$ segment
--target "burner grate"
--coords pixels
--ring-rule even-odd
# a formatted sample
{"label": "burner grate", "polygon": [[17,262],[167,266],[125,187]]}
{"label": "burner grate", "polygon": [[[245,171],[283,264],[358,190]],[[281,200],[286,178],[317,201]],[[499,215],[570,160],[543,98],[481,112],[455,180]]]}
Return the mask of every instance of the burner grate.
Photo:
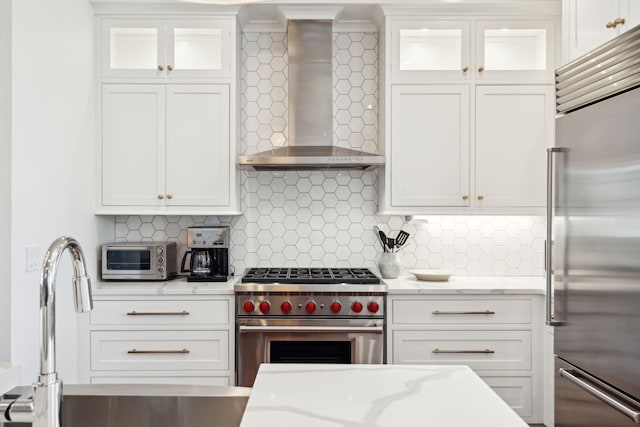
{"label": "burner grate", "polygon": [[242,279],[242,283],[269,283],[298,284],[380,284],[380,279],[367,268],[249,268]]}

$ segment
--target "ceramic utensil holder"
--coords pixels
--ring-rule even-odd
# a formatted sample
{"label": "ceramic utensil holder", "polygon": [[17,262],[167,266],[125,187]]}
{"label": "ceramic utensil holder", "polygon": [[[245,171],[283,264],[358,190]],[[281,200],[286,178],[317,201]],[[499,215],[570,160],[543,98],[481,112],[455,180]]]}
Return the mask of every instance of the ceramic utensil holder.
{"label": "ceramic utensil holder", "polygon": [[399,253],[384,252],[380,254],[380,257],[378,262],[378,266],[382,277],[389,279],[394,279],[399,277],[402,270],[402,266]]}

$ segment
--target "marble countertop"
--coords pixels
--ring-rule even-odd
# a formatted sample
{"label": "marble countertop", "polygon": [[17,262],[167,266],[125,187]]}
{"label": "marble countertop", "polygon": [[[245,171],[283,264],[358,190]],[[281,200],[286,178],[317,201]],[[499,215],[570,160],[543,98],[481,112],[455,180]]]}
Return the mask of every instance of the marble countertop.
{"label": "marble countertop", "polygon": [[[538,294],[543,295],[545,291],[545,282],[543,277],[518,277],[514,276],[492,277],[452,276],[447,282],[436,282],[418,281],[414,276],[407,272],[398,279],[383,279],[388,286],[389,294],[500,294]],[[99,281],[94,283],[92,291],[94,296],[149,295],[234,295],[234,284],[241,279],[241,276],[236,276],[225,282],[187,282],[184,277],[168,281],[152,282],[111,282]]]}
{"label": "marble countertop", "polygon": [[486,294],[494,295],[499,294],[545,294],[545,281],[543,277],[510,276],[494,277],[476,276],[451,276],[448,281],[440,282],[419,281],[414,276],[407,272],[397,279],[383,279],[388,286],[390,295],[397,294]]}
{"label": "marble countertop", "polygon": [[401,365],[328,365],[262,364],[259,371],[241,423],[241,427],[279,427],[283,426],[332,427],[346,426],[355,427],[515,427],[527,425],[506,403],[467,366]]}
{"label": "marble countertop", "polygon": [[0,363],[0,395],[4,394],[15,387],[19,385],[20,381],[20,371],[19,366],[8,363]]}
{"label": "marble countertop", "polygon": [[142,281],[127,282],[113,281],[108,282],[102,281],[96,282],[92,287],[92,294],[97,297],[104,296],[115,296],[154,295],[234,295],[234,283],[241,278],[239,276],[235,276],[226,282],[188,282],[185,277],[180,277],[176,279],[165,281],[146,282]]}

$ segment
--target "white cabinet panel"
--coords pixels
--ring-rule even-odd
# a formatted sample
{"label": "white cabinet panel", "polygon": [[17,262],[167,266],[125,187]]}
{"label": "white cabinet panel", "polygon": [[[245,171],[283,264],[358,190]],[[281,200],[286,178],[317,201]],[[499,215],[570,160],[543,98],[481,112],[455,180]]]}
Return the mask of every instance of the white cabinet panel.
{"label": "white cabinet panel", "polygon": [[635,0],[565,0],[563,19],[563,32],[565,51],[563,55],[565,62],[569,62],[603,44],[637,25],[640,21],[640,4]]}
{"label": "white cabinet panel", "polygon": [[168,85],[167,90],[167,112],[166,177],[167,181],[166,192],[172,197],[167,200],[167,204],[173,206],[224,206],[230,203],[230,182],[229,105],[229,89],[227,85]]}
{"label": "white cabinet panel", "polygon": [[483,325],[506,324],[530,324],[532,320],[532,304],[530,299],[506,299],[502,300],[490,299],[468,299],[460,298],[444,299],[440,298],[418,299],[406,299],[394,298],[392,302],[393,324],[404,325],[422,325],[426,324],[439,325],[456,324]]}
{"label": "white cabinet panel", "polygon": [[392,178],[391,185],[391,205],[399,207],[422,206],[468,206],[469,182],[469,87],[465,85],[447,86],[428,85],[430,86],[393,86],[391,106],[392,110],[391,129],[392,138],[390,164]]}
{"label": "white cabinet panel", "polygon": [[229,300],[129,300],[123,301],[101,300],[94,303],[94,308],[90,314],[91,325],[126,325],[130,326],[151,325],[229,325]]}
{"label": "white cabinet panel", "polygon": [[552,145],[554,125],[554,89],[549,86],[477,86],[476,91],[476,193],[479,207],[543,207],[545,203],[545,182],[546,148]]}
{"label": "white cabinet panel", "polygon": [[530,417],[533,415],[532,410],[532,382],[530,377],[488,377],[480,376],[516,413],[522,417]]}
{"label": "white cabinet panel", "polygon": [[469,331],[435,330],[425,331],[403,330],[394,330],[393,335],[393,362],[399,364],[467,364],[474,370],[499,370],[503,371],[516,370],[530,370],[532,365],[531,356],[531,331],[496,330],[488,331]]}
{"label": "white cabinet panel", "polygon": [[228,386],[230,385],[228,376],[215,377],[201,376],[156,376],[152,377],[138,376],[119,376],[107,377],[93,376],[90,380],[90,384],[166,384],[189,385],[201,385]]}
{"label": "white cabinet panel", "polygon": [[224,331],[92,331],[91,336],[91,369],[96,371],[113,370],[121,371],[126,370],[150,371],[171,370],[177,371],[190,370],[229,370],[228,350],[229,342],[228,332]]}
{"label": "white cabinet panel", "polygon": [[131,214],[150,213],[169,213],[174,209],[207,209],[203,213],[214,214],[218,212],[229,214],[238,203],[233,153],[230,132],[230,100],[229,85],[189,85],[185,84],[155,85],[105,84],[103,88],[102,118],[100,209],[118,207],[116,213]]}
{"label": "white cabinet panel", "polygon": [[163,193],[164,168],[159,167],[164,161],[165,119],[165,87],[158,85],[104,85],[102,97],[102,174],[101,178],[102,192],[102,203],[106,205],[125,205],[129,206],[150,205],[160,205],[157,195]]}

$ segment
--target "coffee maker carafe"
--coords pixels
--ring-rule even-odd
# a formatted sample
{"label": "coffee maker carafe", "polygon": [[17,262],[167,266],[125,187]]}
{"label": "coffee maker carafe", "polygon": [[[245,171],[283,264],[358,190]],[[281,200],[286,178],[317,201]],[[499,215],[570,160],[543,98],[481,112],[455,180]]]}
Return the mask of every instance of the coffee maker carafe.
{"label": "coffee maker carafe", "polygon": [[[229,227],[192,227],[187,229],[187,245],[189,250],[184,254],[181,265],[181,273],[189,273],[187,281],[207,281],[220,282],[227,281],[229,277],[229,262],[228,258],[229,250]],[[187,258],[189,258],[189,268],[184,267],[187,263]]]}

